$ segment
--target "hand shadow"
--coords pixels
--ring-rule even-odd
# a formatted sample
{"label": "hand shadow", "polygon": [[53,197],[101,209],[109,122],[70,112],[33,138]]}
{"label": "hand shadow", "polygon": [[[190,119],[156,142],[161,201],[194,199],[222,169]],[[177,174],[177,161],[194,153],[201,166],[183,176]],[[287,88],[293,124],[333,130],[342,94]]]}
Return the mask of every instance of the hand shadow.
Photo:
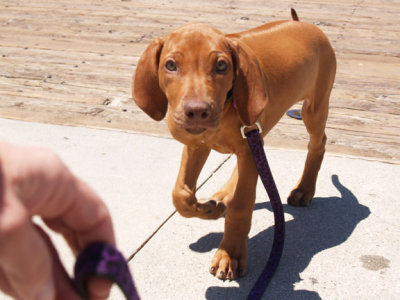
{"label": "hand shadow", "polygon": [[[369,208],[360,204],[353,193],[340,183],[337,175],[332,175],[332,183],[340,193],[342,197],[314,198],[310,207],[304,208],[284,205],[285,212],[291,214],[294,219],[286,222],[285,246],[279,267],[264,294],[263,299],[303,299],[312,300],[321,298],[317,292],[304,290],[294,290],[295,283],[301,281],[300,275],[309,264],[313,256],[324,250],[337,246],[346,241],[350,236],[359,222],[368,217],[370,213]],[[265,265],[272,245],[274,227],[272,226],[250,239],[248,243],[249,257],[247,275],[237,280],[239,287],[209,287],[206,292],[206,298],[211,300],[230,299],[246,299],[248,292],[250,291]],[[195,252],[207,252],[217,248],[222,237],[223,233],[210,233],[189,246]],[[255,210],[264,209],[272,211],[270,203],[259,203],[255,204]]]}

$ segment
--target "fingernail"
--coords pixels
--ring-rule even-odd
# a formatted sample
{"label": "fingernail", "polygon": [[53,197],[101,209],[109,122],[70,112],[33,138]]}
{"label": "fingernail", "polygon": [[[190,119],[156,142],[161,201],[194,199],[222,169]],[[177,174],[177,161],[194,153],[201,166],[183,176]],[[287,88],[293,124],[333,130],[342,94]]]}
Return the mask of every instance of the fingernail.
{"label": "fingernail", "polygon": [[38,300],[54,300],[55,298],[55,291],[54,282],[51,278],[46,284],[44,284],[42,288],[38,293],[35,299]]}
{"label": "fingernail", "polygon": [[210,273],[214,274],[215,272],[216,267],[215,269],[215,267],[211,267],[210,269]]}

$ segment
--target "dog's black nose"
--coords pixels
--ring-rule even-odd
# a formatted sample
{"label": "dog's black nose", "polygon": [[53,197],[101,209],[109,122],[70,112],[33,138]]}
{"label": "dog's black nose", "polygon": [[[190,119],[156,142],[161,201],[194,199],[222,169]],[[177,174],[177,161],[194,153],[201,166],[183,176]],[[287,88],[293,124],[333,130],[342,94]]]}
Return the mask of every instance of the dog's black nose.
{"label": "dog's black nose", "polygon": [[210,104],[204,101],[192,100],[187,102],[184,106],[184,112],[187,118],[192,121],[205,121],[209,118],[211,110],[211,108]]}

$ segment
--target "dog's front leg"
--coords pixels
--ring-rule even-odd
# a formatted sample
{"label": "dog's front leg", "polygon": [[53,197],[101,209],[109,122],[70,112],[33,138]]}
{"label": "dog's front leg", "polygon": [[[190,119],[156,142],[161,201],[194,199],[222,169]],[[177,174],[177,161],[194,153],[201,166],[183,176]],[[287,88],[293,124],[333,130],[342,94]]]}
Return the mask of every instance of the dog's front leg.
{"label": "dog's front leg", "polygon": [[234,279],[240,276],[245,276],[247,265],[247,240],[251,225],[252,214],[254,207],[258,174],[255,164],[251,155],[250,150],[246,152],[238,155],[238,181],[233,198],[228,204],[226,211],[225,222],[225,230],[223,238],[215,255],[212,260],[210,268],[210,272],[221,279]]}
{"label": "dog's front leg", "polygon": [[223,215],[226,206],[221,202],[217,202],[212,200],[203,202],[198,202],[195,194],[197,181],[200,173],[210,153],[210,149],[204,146],[196,147],[192,147],[185,145],[183,150],[179,174],[173,192],[173,202],[178,212],[185,217],[197,217],[205,219],[216,219]]}

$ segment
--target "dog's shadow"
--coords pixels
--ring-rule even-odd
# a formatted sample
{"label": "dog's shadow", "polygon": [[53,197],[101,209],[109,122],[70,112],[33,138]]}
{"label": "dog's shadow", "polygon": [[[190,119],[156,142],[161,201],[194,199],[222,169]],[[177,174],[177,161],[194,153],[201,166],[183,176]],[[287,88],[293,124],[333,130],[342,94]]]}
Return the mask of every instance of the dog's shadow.
{"label": "dog's shadow", "polygon": [[[278,269],[264,295],[264,299],[321,299],[317,292],[304,290],[294,290],[295,284],[301,280],[300,276],[315,255],[322,251],[341,244],[349,238],[359,222],[368,217],[370,213],[369,208],[360,204],[353,193],[340,183],[337,175],[332,175],[332,183],[340,193],[342,197],[314,198],[310,207],[306,208],[295,207],[284,205],[285,212],[293,216],[293,220],[286,221],[286,231],[284,252]],[[206,292],[206,298],[211,300],[218,299],[245,299],[248,293],[263,269],[268,257],[273,238],[273,225],[250,239],[248,245],[249,251],[248,274],[243,278],[237,280],[239,287],[209,287]],[[222,237],[222,233],[210,233],[189,246],[195,252],[208,252],[217,247]],[[271,211],[270,203],[257,203],[254,210],[266,209]],[[317,283],[318,278],[308,278],[313,283]]]}

